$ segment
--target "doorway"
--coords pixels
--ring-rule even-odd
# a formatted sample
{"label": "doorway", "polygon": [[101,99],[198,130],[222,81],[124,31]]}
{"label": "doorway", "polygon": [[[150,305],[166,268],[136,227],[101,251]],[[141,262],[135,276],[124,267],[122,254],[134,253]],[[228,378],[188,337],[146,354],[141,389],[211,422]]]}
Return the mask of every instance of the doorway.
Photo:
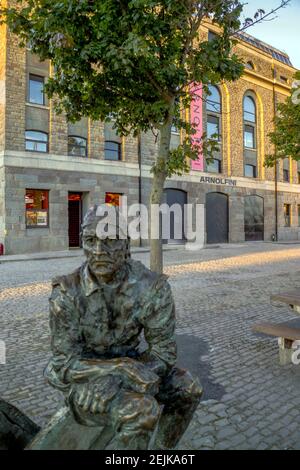
{"label": "doorway", "polygon": [[68,226],[69,239],[69,248],[79,248],[81,245],[81,239],[80,235],[82,219],[82,193],[77,193],[69,192],[68,199],[68,221],[69,227]]}
{"label": "doorway", "polygon": [[[184,244],[186,240],[184,231],[185,225],[185,207],[187,203],[187,194],[184,190],[170,189],[169,188],[164,190],[165,200],[166,204],[170,207],[177,204],[180,209],[180,216],[176,217],[174,213],[175,212],[171,212],[169,221],[165,221],[170,224],[170,235],[169,239],[163,239],[163,244]],[[177,233],[181,235],[181,238],[176,237]]]}
{"label": "doorway", "polygon": [[207,244],[228,243],[228,233],[229,229],[228,218],[228,196],[225,194],[216,192],[212,192],[206,194],[206,224],[207,240]]}

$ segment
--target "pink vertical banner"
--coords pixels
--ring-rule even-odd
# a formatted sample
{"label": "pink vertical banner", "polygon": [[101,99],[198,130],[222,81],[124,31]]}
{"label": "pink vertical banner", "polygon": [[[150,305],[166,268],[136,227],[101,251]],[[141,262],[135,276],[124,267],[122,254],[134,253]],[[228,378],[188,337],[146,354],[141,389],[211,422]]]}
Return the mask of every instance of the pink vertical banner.
{"label": "pink vertical banner", "polygon": [[[203,123],[202,100],[203,93],[202,89],[202,85],[200,84],[193,83],[190,88],[190,91],[193,96],[190,109],[190,121],[194,128],[195,128],[196,132],[192,137],[192,143],[200,143],[203,135]],[[191,169],[197,171],[204,171],[204,161],[203,154],[200,152],[197,160],[191,160]]]}

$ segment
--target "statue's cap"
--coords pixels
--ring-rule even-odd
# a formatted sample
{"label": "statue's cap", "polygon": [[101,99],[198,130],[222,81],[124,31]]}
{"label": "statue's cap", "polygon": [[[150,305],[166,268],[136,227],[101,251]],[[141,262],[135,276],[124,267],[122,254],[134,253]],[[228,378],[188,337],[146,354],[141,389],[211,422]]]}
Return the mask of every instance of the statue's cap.
{"label": "statue's cap", "polygon": [[102,227],[106,226],[107,230],[101,234],[100,238],[104,237],[105,238],[111,236],[107,234],[116,234],[120,238],[124,239],[128,238],[127,227],[127,222],[125,218],[118,207],[114,206],[110,206],[106,204],[99,205],[95,204],[94,206],[90,207],[85,216],[82,225],[83,230],[88,227],[92,225],[97,227],[96,229],[98,237]]}

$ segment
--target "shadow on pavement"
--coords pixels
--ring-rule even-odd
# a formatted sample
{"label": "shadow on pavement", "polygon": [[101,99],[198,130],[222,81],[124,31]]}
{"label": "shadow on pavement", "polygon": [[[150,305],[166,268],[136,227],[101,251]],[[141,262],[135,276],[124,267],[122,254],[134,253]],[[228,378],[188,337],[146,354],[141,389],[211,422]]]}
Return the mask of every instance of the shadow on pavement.
{"label": "shadow on pavement", "polygon": [[203,396],[202,400],[209,400],[211,399],[220,401],[225,392],[225,388],[220,384],[213,382],[213,380],[210,376],[212,367],[207,360],[201,361],[202,356],[209,356],[209,345],[207,341],[192,335],[184,335],[176,335],[176,338],[178,350],[178,366],[187,369],[194,375],[198,377],[204,390]]}

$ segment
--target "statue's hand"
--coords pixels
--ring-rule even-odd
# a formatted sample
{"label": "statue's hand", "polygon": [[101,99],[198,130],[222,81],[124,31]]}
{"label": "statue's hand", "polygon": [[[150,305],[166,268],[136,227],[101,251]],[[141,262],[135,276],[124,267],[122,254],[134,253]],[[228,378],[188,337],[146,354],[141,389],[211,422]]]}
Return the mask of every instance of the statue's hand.
{"label": "statue's hand", "polygon": [[75,384],[72,388],[72,395],[73,393],[75,403],[80,410],[94,414],[101,414],[106,412],[107,405],[111,402],[120,390],[121,386],[121,380],[116,377],[110,376],[104,377],[98,382],[90,382],[83,384]]}
{"label": "statue's hand", "polygon": [[119,359],[119,363],[117,369],[121,375],[123,382],[123,388],[128,388],[138,393],[149,394],[155,396],[158,392],[159,388],[160,378],[153,372],[144,364],[137,361],[133,359],[127,358]]}

